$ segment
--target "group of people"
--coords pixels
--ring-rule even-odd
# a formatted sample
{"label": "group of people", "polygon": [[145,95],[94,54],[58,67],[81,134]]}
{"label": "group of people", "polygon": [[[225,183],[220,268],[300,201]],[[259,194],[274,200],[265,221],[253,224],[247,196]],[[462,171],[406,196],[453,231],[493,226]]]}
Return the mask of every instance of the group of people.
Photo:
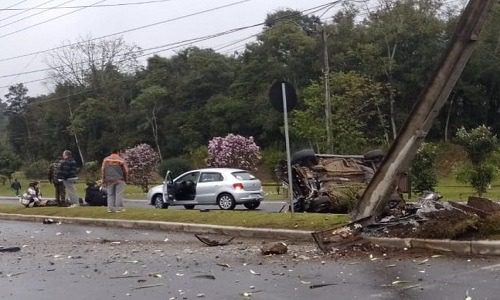
{"label": "group of people", "polygon": [[[78,179],[77,172],[77,165],[70,150],[65,150],[62,154],[61,159],[51,164],[48,174],[48,180],[54,186],[55,192],[55,205],[62,206],[66,206],[70,208],[78,207],[80,204],[80,199],[77,194],[75,184]],[[120,155],[119,151],[116,150],[103,160],[101,170],[102,186],[106,189],[107,206],[108,212],[118,212],[123,211],[123,197],[128,175],[128,168],[126,162]],[[27,207],[47,205],[47,201],[42,201],[40,188],[38,182],[32,182],[25,193],[20,198],[20,202]],[[93,193],[96,185],[88,185],[86,199],[90,204],[95,198]],[[21,188],[20,183],[16,187],[16,196]]]}

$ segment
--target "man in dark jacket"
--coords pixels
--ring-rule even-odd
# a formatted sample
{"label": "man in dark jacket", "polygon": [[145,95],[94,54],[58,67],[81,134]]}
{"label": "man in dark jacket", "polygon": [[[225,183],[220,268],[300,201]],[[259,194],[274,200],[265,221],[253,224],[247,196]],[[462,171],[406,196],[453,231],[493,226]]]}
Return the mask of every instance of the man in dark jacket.
{"label": "man in dark jacket", "polygon": [[19,197],[19,192],[21,188],[21,184],[20,183],[17,179],[17,178],[15,179],[14,180],[11,185],[11,187],[15,192],[17,197],[18,195]]}
{"label": "man in dark jacket", "polygon": [[66,150],[62,154],[63,158],[60,162],[58,171],[57,176],[58,181],[62,181],[71,204],[69,207],[71,208],[79,206],[79,198],[76,192],[75,183],[78,178],[76,172],[77,174],[77,168],[76,163],[74,159],[70,150]]}
{"label": "man in dark jacket", "polygon": [[54,187],[55,191],[55,202],[56,200],[58,206],[66,206],[65,191],[64,185],[62,181],[58,181],[57,177],[60,163],[60,159],[51,164],[49,168],[48,177],[49,183],[52,183]]}

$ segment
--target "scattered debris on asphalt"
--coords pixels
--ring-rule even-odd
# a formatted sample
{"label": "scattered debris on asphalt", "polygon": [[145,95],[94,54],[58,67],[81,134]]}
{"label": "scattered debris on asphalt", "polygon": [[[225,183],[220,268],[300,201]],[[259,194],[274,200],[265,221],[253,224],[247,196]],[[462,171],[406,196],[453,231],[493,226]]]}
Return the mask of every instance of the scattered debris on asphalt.
{"label": "scattered debris on asphalt", "polygon": [[16,246],[14,247],[6,247],[0,246],[0,252],[17,252],[21,250],[21,248]]}
{"label": "scattered debris on asphalt", "polygon": [[163,284],[154,284],[152,285],[145,285],[132,288],[135,290],[142,289],[157,287],[163,286]]}
{"label": "scattered debris on asphalt", "polygon": [[337,283],[322,283],[320,284],[313,284],[309,286],[310,289],[314,289],[324,287],[335,285],[337,285]]}
{"label": "scattered debris on asphalt", "polygon": [[218,246],[224,246],[230,243],[234,238],[235,237],[230,237],[229,239],[222,241],[220,241],[212,239],[195,234],[194,236],[203,243],[211,247]]}
{"label": "scattered debris on asphalt", "polygon": [[124,275],[120,276],[116,276],[108,277],[111,279],[120,279],[135,278],[142,277],[139,275]]}
{"label": "scattered debris on asphalt", "polygon": [[262,256],[263,255],[281,255],[287,253],[288,249],[288,245],[283,242],[278,242],[276,243],[268,244],[264,244],[261,249]]}
{"label": "scattered debris on asphalt", "polygon": [[214,280],[217,278],[213,275],[209,274],[201,274],[203,275],[197,275],[192,277],[195,279],[207,279]]}
{"label": "scattered debris on asphalt", "polygon": [[45,218],[47,219],[43,219],[42,223],[45,224],[52,224],[56,222],[54,220],[50,218]]}

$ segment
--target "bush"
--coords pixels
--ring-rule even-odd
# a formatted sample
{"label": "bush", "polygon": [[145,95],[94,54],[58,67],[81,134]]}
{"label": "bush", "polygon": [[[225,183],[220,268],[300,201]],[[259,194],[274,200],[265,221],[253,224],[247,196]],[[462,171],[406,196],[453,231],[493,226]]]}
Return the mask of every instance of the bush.
{"label": "bush", "polygon": [[240,135],[229,134],[225,137],[216,137],[209,141],[208,150],[208,165],[214,167],[222,167],[239,168],[247,170],[257,170],[257,165],[261,158],[260,149],[255,143],[252,137],[246,138]]}
{"label": "bush", "polygon": [[23,171],[27,179],[35,179],[39,180],[42,179],[46,179],[48,176],[48,172],[50,164],[51,163],[46,160],[41,160],[27,164],[23,166]]}
{"label": "bush", "polygon": [[98,180],[100,177],[100,164],[96,161],[89,161],[91,162],[86,162],[83,167],[83,168],[84,176],[85,174],[87,180],[94,181]]}
{"label": "bush", "polygon": [[287,155],[285,153],[275,148],[269,148],[263,151],[261,166],[263,166],[265,171],[270,173],[268,174],[272,174],[273,179],[278,182],[278,178],[277,178],[275,173],[275,169],[278,164],[280,160],[284,159]]}
{"label": "bush", "polygon": [[149,187],[149,183],[155,179],[155,173],[157,170],[159,162],[159,155],[154,151],[152,147],[146,144],[140,144],[132,148],[127,149],[124,154],[124,158],[128,164],[129,172],[128,180],[133,184],[139,185],[145,193],[147,192]]}
{"label": "bush", "polygon": [[22,163],[19,157],[13,152],[9,149],[5,148],[0,145],[0,175],[2,175],[6,177],[10,180],[12,178],[12,174],[17,171],[21,167]]}
{"label": "bush", "polygon": [[411,175],[412,187],[417,193],[421,193],[425,191],[434,191],[434,188],[437,184],[437,175],[435,166],[436,164],[437,152],[437,148],[435,145],[429,144],[424,143],[418,150],[415,158],[412,163],[411,170]]}
{"label": "bush", "polygon": [[492,157],[497,148],[497,139],[496,135],[492,133],[491,129],[483,125],[468,131],[463,127],[458,130],[456,136],[456,142],[464,147],[471,164],[461,171],[457,179],[465,181],[471,184],[480,197],[484,193],[485,193],[488,187],[495,178],[497,173],[496,167],[489,161]]}
{"label": "bush", "polygon": [[198,147],[193,149],[189,151],[190,165],[194,168],[203,168],[207,167],[208,154],[208,150],[207,146],[200,146]]}
{"label": "bush", "polygon": [[177,158],[172,158],[165,160],[162,161],[159,168],[160,176],[163,177],[165,176],[167,171],[171,171],[172,175],[174,178],[183,173],[188,171],[192,169],[192,166],[190,161],[186,159],[179,157],[175,157]]}

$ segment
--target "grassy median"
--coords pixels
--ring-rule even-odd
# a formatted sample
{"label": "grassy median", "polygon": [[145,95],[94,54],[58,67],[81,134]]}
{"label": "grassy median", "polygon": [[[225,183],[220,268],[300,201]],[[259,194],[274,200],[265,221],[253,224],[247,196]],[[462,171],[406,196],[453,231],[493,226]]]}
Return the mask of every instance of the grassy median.
{"label": "grassy median", "polygon": [[249,211],[245,210],[239,211],[231,211],[211,210],[207,212],[202,212],[198,210],[184,210],[141,208],[127,208],[126,212],[114,213],[107,213],[105,207],[81,207],[77,208],[45,207],[26,208],[18,205],[0,205],[0,213],[70,217],[101,218],[131,220],[166,221],[171,222],[182,222],[198,224],[205,224],[235,226],[240,226],[252,228],[267,228],[301,230],[319,230],[331,228],[347,223],[349,219],[347,215],[302,213],[296,213],[292,215],[289,213],[275,213],[256,211]]}

